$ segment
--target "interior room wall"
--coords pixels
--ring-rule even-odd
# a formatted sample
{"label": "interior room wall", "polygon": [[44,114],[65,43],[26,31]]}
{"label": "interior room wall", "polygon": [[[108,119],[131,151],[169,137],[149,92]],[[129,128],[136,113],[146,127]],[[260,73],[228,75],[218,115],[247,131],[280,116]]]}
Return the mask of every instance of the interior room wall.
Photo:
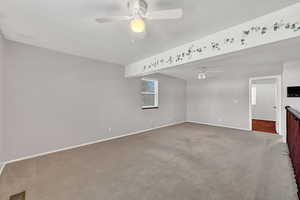
{"label": "interior room wall", "polygon": [[64,54],[11,41],[7,41],[5,57],[5,116],[6,124],[5,131],[8,136],[6,143],[8,143],[8,149],[6,153],[6,160],[10,160],[76,145],[113,137],[138,131],[185,121],[186,105],[186,81],[162,75],[156,75],[150,76],[159,80],[159,109],[147,110],[141,110],[141,98],[140,94],[141,86],[140,78],[125,79],[124,74],[124,67],[117,65],[88,59]]}
{"label": "interior room wall", "polygon": [[252,106],[252,119],[262,120],[275,121],[276,121],[276,110],[272,107],[276,106],[276,84],[274,83],[270,83],[268,84],[255,84],[252,86],[256,88],[256,104]]}
{"label": "interior room wall", "polygon": [[282,64],[277,64],[250,66],[230,66],[222,68],[226,72],[227,72],[212,78],[208,78],[205,80],[198,80],[188,81],[187,86],[187,121],[196,122],[206,124],[236,128],[249,130],[249,77],[258,77],[282,74]]}
{"label": "interior room wall", "polygon": [[[300,86],[300,60],[294,60],[296,61],[292,61],[284,63],[283,68],[283,107],[287,106],[291,106],[292,107],[300,112],[300,98],[288,98],[287,95],[287,87],[292,86]],[[283,121],[282,125],[283,127],[284,135],[286,135],[286,112],[284,108],[283,110],[282,117]]]}
{"label": "interior room wall", "polygon": [[0,30],[0,167],[1,169],[1,164],[4,160],[4,141],[3,143],[4,137],[4,131],[3,124],[4,126],[3,119],[3,99],[4,81],[3,71],[4,69],[4,45],[5,41],[3,36],[2,35]]}

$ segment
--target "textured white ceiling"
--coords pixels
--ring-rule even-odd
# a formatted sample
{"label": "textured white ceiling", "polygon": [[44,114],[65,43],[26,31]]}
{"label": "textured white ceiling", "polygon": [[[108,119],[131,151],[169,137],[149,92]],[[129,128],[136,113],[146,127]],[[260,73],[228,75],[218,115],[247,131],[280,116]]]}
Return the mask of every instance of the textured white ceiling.
{"label": "textured white ceiling", "polygon": [[148,34],[145,39],[132,42],[133,37],[129,31],[127,22],[123,22],[112,24],[97,24],[94,20],[95,17],[111,15],[116,15],[127,14],[126,6],[126,0],[44,0],[40,1],[36,0],[1,0],[0,5],[0,25],[3,32],[7,39],[47,48],[76,55],[122,64],[128,64],[169,49],[200,38],[207,35],[271,12],[300,1],[298,0],[197,0],[148,0],[150,10],[182,7],[184,10],[184,19],[173,21],[147,21]]}

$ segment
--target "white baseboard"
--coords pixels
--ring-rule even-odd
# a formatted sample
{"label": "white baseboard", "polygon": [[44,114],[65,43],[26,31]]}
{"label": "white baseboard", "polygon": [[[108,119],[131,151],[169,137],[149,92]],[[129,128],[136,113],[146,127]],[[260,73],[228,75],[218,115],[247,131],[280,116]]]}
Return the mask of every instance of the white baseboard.
{"label": "white baseboard", "polygon": [[4,163],[0,163],[0,177],[2,173],[6,164]]}
{"label": "white baseboard", "polygon": [[98,140],[91,142],[81,144],[67,147],[56,150],[46,152],[32,155],[23,157],[17,159],[11,160],[1,163],[0,164],[0,176],[6,164],[13,163],[19,161],[30,159],[38,157],[43,156],[50,154],[59,152],[73,149],[98,143],[99,143],[112,140],[129,136],[134,135],[140,134],[153,130],[171,126],[187,122],[198,124],[213,126],[220,127],[235,129],[249,131],[251,130],[243,128],[238,127],[228,126],[217,124],[201,122],[193,121],[179,121],[181,122],[177,122],[164,125],[148,129],[146,129],[129,133],[118,136]]}
{"label": "white baseboard", "polygon": [[203,122],[193,121],[187,121],[187,122],[199,124],[212,126],[219,127],[234,129],[248,131],[252,131],[248,128],[245,128],[230,126],[218,124],[210,123]]}
{"label": "white baseboard", "polygon": [[[81,144],[67,147],[56,150],[46,152],[32,155],[23,157],[17,159],[6,161],[4,162],[0,172],[1,172],[6,164],[13,163],[19,161],[30,159],[46,155],[58,152],[69,150],[81,147],[90,145],[107,141],[111,140],[125,137],[133,135],[145,133],[145,132],[153,130],[171,126],[183,123],[186,121],[179,121],[181,122],[177,122],[164,125],[148,129],[146,129],[125,134],[118,136],[98,140],[91,142]],[[1,176],[1,173],[0,174]]]}

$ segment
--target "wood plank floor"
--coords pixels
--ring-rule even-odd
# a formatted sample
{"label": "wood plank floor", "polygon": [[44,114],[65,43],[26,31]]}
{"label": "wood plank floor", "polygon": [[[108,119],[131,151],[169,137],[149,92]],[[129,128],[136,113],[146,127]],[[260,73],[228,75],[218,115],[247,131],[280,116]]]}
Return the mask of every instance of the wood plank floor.
{"label": "wood plank floor", "polygon": [[253,131],[258,131],[270,133],[277,134],[276,129],[276,123],[275,121],[259,120],[253,119],[252,122],[252,127]]}

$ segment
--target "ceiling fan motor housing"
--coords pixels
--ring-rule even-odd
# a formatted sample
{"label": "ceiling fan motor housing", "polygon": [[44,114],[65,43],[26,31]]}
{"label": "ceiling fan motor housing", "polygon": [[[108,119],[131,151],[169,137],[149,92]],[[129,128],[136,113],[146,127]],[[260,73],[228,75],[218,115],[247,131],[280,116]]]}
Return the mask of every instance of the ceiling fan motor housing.
{"label": "ceiling fan motor housing", "polygon": [[147,3],[143,0],[131,0],[133,1],[129,1],[128,4],[129,9],[132,10],[134,17],[144,17],[146,15],[148,7]]}

